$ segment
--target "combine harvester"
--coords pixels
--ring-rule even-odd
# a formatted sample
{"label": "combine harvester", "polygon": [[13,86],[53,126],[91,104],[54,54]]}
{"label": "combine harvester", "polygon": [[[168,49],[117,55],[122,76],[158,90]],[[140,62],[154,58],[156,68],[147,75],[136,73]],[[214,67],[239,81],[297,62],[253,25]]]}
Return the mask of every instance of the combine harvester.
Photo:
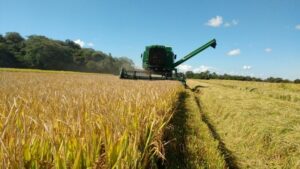
{"label": "combine harvester", "polygon": [[181,59],[174,63],[176,56],[173,52],[171,47],[161,46],[163,45],[157,45],[147,46],[141,57],[143,61],[143,66],[144,70],[127,70],[121,67],[120,79],[140,79],[157,80],[161,80],[165,79],[170,80],[178,80],[185,84],[186,80],[184,73],[178,73],[176,67],[191,58],[209,47],[215,48],[217,44],[215,38],[204,45],[198,48],[187,55]]}

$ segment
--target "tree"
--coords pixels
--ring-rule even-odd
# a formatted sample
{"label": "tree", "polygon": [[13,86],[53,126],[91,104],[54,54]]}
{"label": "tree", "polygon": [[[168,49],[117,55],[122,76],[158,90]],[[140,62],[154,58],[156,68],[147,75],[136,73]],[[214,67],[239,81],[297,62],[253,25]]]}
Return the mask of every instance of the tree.
{"label": "tree", "polygon": [[24,41],[24,39],[19,33],[15,32],[7,32],[5,36],[6,42],[12,44],[16,44],[20,43]]}
{"label": "tree", "polygon": [[299,84],[300,84],[300,79],[296,79],[295,78],[294,83]]}
{"label": "tree", "polygon": [[77,44],[71,40],[68,39],[64,41],[50,39],[44,36],[32,35],[25,39],[17,32],[7,32],[4,37],[0,34],[0,66],[3,67],[36,68],[42,69],[63,70],[73,70],[95,72],[111,73],[116,74],[118,73],[120,68],[123,67],[129,69],[133,68],[134,64],[131,60],[125,57],[117,58],[113,57],[109,52],[109,54],[89,48],[82,48]]}
{"label": "tree", "polygon": [[92,54],[90,60],[92,60],[98,62],[104,60],[106,56],[104,56],[106,55],[100,52],[95,52],[93,53]]}
{"label": "tree", "polygon": [[194,73],[191,71],[187,71],[185,74],[187,78],[194,78]]}
{"label": "tree", "polygon": [[0,43],[5,43],[6,41],[4,37],[0,34]]}
{"label": "tree", "polygon": [[65,41],[65,45],[75,50],[77,50],[81,49],[80,45],[77,44],[73,41],[68,39]]}
{"label": "tree", "polygon": [[15,65],[15,67],[19,67],[23,65],[21,64],[23,61],[24,51],[22,50],[24,47],[24,42],[25,40],[19,33],[15,32],[7,32],[4,37],[7,50],[13,55],[16,60]]}
{"label": "tree", "polygon": [[26,42],[26,50],[25,48],[26,53],[25,58],[26,62],[30,65],[30,67],[36,68],[49,69],[57,69],[62,70],[67,68],[67,66],[71,64],[73,59],[72,58],[71,52],[68,48],[57,43],[43,36],[30,36]]}
{"label": "tree", "polygon": [[118,63],[117,65],[119,69],[122,67],[128,70],[132,69],[134,68],[134,64],[132,60],[131,60],[126,57],[121,57],[117,59]]}
{"label": "tree", "polygon": [[16,67],[17,63],[17,61],[14,56],[7,48],[5,44],[1,43],[0,44],[0,67]]}

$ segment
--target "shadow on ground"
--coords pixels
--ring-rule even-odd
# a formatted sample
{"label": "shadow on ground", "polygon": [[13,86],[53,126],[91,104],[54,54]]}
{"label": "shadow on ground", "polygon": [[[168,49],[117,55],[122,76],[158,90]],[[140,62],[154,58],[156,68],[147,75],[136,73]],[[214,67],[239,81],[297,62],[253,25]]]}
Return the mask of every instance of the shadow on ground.
{"label": "shadow on ground", "polygon": [[164,140],[166,144],[165,147],[165,156],[167,160],[163,161],[164,162],[160,161],[158,165],[160,169],[172,169],[187,168],[185,157],[187,155],[186,148],[185,139],[186,129],[187,111],[185,107],[185,100],[187,96],[187,92],[182,92],[179,97],[177,109],[165,130],[164,135]]}
{"label": "shadow on ground", "polygon": [[230,169],[237,169],[239,168],[237,165],[235,156],[232,153],[226,146],[222,139],[215,128],[212,124],[209,119],[203,111],[201,106],[199,98],[196,95],[195,98],[198,108],[199,108],[202,121],[206,124],[210,131],[213,138],[219,142],[219,144],[218,148],[220,152],[223,156],[226,163],[226,166]]}
{"label": "shadow on ground", "polygon": [[230,150],[226,148],[226,146],[217,131],[201,108],[201,104],[199,99],[195,94],[200,92],[200,88],[207,88],[204,86],[198,85],[191,89],[188,85],[187,89],[191,90],[194,94],[189,94],[189,92],[182,92],[179,96],[177,107],[175,112],[173,116],[165,130],[163,139],[165,144],[165,156],[166,160],[163,161],[161,160],[157,162],[158,169],[184,169],[189,167],[188,154],[186,146],[186,141],[185,139],[187,135],[188,131],[187,125],[188,113],[185,101],[188,97],[194,97],[198,108],[200,112],[201,119],[207,126],[213,138],[219,142],[219,146],[218,147],[219,151],[223,156],[226,163],[226,167],[230,169],[238,169],[239,167],[237,166],[236,159],[232,154]]}

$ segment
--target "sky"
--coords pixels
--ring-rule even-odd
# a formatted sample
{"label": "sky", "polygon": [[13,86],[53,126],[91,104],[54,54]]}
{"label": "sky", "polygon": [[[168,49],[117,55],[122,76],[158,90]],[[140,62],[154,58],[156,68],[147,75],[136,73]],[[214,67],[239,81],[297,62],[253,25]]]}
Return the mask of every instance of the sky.
{"label": "sky", "polygon": [[4,35],[7,32],[18,32],[25,37],[31,35],[44,35],[53,39],[63,40],[70,39],[84,47],[90,47],[118,57],[125,56],[133,60],[137,67],[141,67],[142,63],[140,56],[146,46],[156,44],[170,46],[177,55],[177,59],[179,59],[198,47],[215,38],[218,44],[216,49],[210,48],[197,55],[178,67],[182,71],[191,70],[197,72],[208,70],[222,74],[226,73],[230,74],[247,75],[264,78],[271,76],[293,79],[300,78],[300,0],[230,0],[226,1],[222,0],[184,0],[60,0],[0,0],[0,34]]}

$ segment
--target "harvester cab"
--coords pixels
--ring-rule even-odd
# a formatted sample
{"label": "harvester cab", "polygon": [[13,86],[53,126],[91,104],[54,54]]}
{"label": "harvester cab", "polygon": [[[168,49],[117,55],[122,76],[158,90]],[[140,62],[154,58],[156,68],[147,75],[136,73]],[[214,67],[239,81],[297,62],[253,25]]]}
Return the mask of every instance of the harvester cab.
{"label": "harvester cab", "polygon": [[161,46],[163,45],[158,45],[146,46],[145,50],[141,55],[143,63],[143,70],[127,70],[121,67],[120,78],[123,79],[144,79],[155,80],[153,79],[160,80],[164,79],[173,80],[177,80],[182,81],[185,85],[185,77],[183,73],[178,73],[176,67],[191,58],[209,47],[215,48],[217,44],[215,38],[185,56],[181,59],[175,62],[176,56],[173,52],[171,47]]}

